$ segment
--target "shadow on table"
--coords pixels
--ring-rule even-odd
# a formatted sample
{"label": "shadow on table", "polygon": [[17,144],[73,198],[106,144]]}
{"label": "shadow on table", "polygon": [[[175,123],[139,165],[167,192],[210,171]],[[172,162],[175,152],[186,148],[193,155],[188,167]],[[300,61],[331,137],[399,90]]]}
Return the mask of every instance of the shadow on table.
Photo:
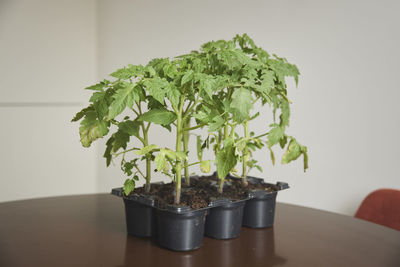
{"label": "shadow on table", "polygon": [[204,266],[211,267],[215,266],[222,267],[247,266],[258,266],[269,267],[281,265],[287,262],[285,258],[276,255],[275,251],[274,228],[264,229],[253,229],[243,228],[241,236],[239,238],[228,240],[217,240],[209,238],[204,238],[204,244],[200,249],[189,252],[173,252],[159,247],[150,239],[127,236],[125,251],[124,262],[121,266],[172,266],[176,267],[180,266],[191,267]]}

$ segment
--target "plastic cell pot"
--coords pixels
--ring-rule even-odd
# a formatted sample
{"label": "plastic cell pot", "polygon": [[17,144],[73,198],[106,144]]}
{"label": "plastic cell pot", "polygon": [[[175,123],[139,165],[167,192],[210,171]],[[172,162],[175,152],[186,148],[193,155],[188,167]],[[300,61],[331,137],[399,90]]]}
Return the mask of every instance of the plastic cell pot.
{"label": "plastic cell pot", "polygon": [[254,182],[258,182],[262,184],[270,187],[273,191],[256,190],[249,193],[249,198],[246,202],[244,210],[243,221],[243,226],[254,228],[263,228],[272,226],[274,223],[275,211],[276,203],[276,199],[278,191],[283,190],[289,188],[288,183],[278,182],[275,184],[277,185],[265,183],[260,178],[250,177],[249,180]]}
{"label": "plastic cell pot", "polygon": [[171,206],[165,209],[156,209],[157,223],[157,241],[160,246],[175,251],[187,251],[196,249],[201,247],[203,240],[205,220],[207,209],[192,210],[188,207],[177,207]]}
{"label": "plastic cell pot", "polygon": [[122,195],[122,188],[117,188],[112,190],[112,194],[122,197],[124,202],[126,219],[127,233],[130,235],[141,237],[151,237],[155,235],[156,227],[154,208],[154,201],[151,197],[134,195],[132,196],[126,197]]}
{"label": "plastic cell pot", "polygon": [[127,230],[128,234],[140,237],[150,237],[155,235],[156,225],[155,220],[154,207],[140,203],[136,201],[124,198],[125,209]]}
{"label": "plastic cell pot", "polygon": [[245,207],[245,200],[227,203],[221,206],[214,207],[209,210],[206,220],[205,229],[205,234],[206,236],[218,239],[228,239],[235,238],[239,236],[241,231],[243,215],[244,205]]}
{"label": "plastic cell pot", "polygon": [[277,191],[255,197],[246,201],[246,205],[244,209],[243,226],[254,228],[261,228],[268,227],[272,226],[274,222],[275,212],[275,208]]}

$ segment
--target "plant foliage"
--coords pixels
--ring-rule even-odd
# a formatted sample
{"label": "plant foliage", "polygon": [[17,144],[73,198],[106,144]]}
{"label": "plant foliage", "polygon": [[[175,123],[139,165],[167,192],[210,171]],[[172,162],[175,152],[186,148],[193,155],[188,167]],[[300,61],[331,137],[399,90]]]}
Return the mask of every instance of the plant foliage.
{"label": "plant foliage", "polygon": [[[82,146],[89,147],[93,141],[109,135],[104,154],[107,166],[117,157],[121,156],[121,169],[129,177],[124,184],[124,191],[127,196],[135,189],[135,182],[141,176],[146,179],[146,191],[150,189],[152,163],[156,170],[172,178],[176,187],[175,203],[179,205],[180,199],[182,172],[188,185],[190,183],[189,167],[198,163],[202,172],[210,172],[211,162],[215,162],[220,184],[219,190],[221,193],[225,177],[230,173],[236,173],[236,165],[241,162],[243,184],[247,184],[246,177],[251,168],[262,169],[252,157],[254,150],[265,148],[275,164],[273,147],[277,145],[286,150],[281,160],[282,164],[287,164],[303,155],[305,171],[308,167],[307,148],[298,143],[296,139],[286,134],[290,118],[290,102],[287,93],[286,77],[292,77],[298,83],[299,72],[296,66],[275,55],[270,56],[266,51],[256,45],[251,38],[244,34],[235,36],[232,40],[211,41],[202,45],[200,49],[172,59],[166,58],[153,59],[146,65],[129,65],[110,74],[113,80],[106,80],[85,89],[93,91],[89,106],[78,112],[72,121],[82,121],[79,130]],[[254,106],[259,103],[270,108],[274,116],[273,123],[266,124],[266,132],[257,135],[249,130],[249,122],[258,117],[260,113],[254,113]],[[161,147],[149,141],[149,129],[154,123],[170,131],[174,128],[176,143],[174,148]],[[208,136],[197,136],[197,155],[199,162],[188,163],[188,145],[190,132],[205,126],[208,130]],[[211,147],[215,152],[215,160],[203,159],[203,150]],[[141,170],[140,161],[145,161],[146,171]],[[139,147],[130,145],[139,142]]]}

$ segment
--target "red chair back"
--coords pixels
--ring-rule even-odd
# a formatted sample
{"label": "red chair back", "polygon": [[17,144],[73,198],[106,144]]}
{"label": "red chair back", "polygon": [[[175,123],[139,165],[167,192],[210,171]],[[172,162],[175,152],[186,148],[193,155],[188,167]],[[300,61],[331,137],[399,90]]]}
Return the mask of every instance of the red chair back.
{"label": "red chair back", "polygon": [[389,227],[400,231],[400,190],[388,189],[381,189],[373,192],[368,195],[363,201],[354,217],[365,220]]}

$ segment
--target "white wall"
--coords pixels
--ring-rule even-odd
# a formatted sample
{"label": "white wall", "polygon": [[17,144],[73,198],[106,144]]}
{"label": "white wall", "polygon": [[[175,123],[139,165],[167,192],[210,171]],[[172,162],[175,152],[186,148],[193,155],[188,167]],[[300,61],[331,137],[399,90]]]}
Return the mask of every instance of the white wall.
{"label": "white wall", "polygon": [[[279,201],[297,204],[352,215],[364,197],[373,190],[384,187],[400,188],[398,156],[400,129],[399,118],[400,108],[397,104],[400,96],[397,74],[398,70],[400,39],[399,33],[400,19],[398,15],[400,4],[395,1],[188,1],[172,0],[168,1],[99,1],[99,79],[116,69],[127,64],[145,63],[152,58],[178,55],[197,48],[204,42],[215,39],[230,38],[237,33],[248,33],[257,43],[269,51],[285,57],[298,65],[302,74],[298,90],[291,83],[290,96],[293,101],[290,133],[309,147],[310,169],[304,175],[300,161],[286,166],[279,165],[272,167],[266,152],[258,154],[264,169],[264,174],[254,173],[271,181],[288,181],[292,188],[279,194]],[[99,190],[106,191],[113,186],[119,186],[124,179],[118,166],[106,170],[104,160],[99,157]],[[159,131],[152,131],[152,137],[155,143],[173,143],[172,136],[168,137]],[[269,116],[263,114],[254,129],[261,131],[261,125],[267,125]],[[104,146],[100,145],[99,150],[103,151]]]}
{"label": "white wall", "polygon": [[96,80],[96,35],[96,1],[90,1],[0,0],[0,148],[0,202],[13,200],[47,196],[96,192],[96,164],[95,151],[82,148],[79,142],[78,125],[69,122],[73,116],[87,100],[88,95],[84,93],[82,89]]}

